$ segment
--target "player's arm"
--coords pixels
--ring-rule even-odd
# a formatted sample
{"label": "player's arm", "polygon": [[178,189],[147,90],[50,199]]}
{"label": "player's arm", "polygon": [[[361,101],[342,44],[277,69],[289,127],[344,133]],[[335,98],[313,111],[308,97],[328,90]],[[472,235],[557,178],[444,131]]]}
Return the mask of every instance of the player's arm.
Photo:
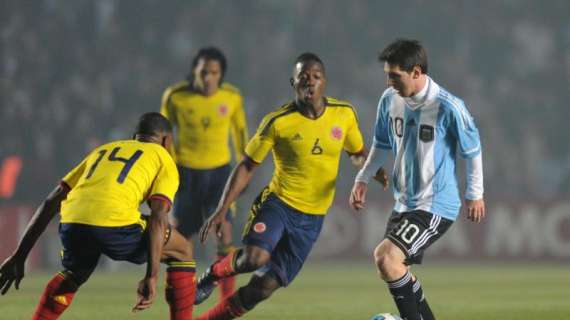
{"label": "player's arm", "polygon": [[239,96],[239,100],[235,111],[232,116],[231,121],[231,134],[235,155],[236,163],[242,160],[243,155],[245,150],[245,145],[249,138],[248,133],[247,123],[244,109],[243,104],[243,100],[241,96]]}
{"label": "player's arm", "polygon": [[20,241],[16,250],[10,257],[6,259],[0,267],[0,288],[2,296],[6,293],[14,282],[17,290],[21,280],[24,276],[24,267],[27,257],[40,236],[45,230],[53,218],[60,210],[61,203],[67,196],[69,189],[63,182],[62,185],[58,186],[53,190],[36,210],[35,213],[25,229],[24,235]]}
{"label": "player's arm", "polygon": [[465,198],[467,218],[472,221],[478,223],[485,217],[485,205],[483,197],[483,180],[482,153],[479,133],[473,118],[472,118],[463,102],[459,100],[457,108],[450,108],[449,116],[451,132],[455,137],[459,148],[459,152],[466,161],[466,187]]}
{"label": "player's arm", "polygon": [[210,230],[214,229],[217,236],[221,238],[221,228],[222,224],[225,220],[225,216],[231,205],[235,201],[250,182],[255,170],[260,165],[248,156],[244,156],[244,157],[233,170],[228,179],[217,208],[215,212],[200,230],[200,238],[201,242],[205,242],[210,231]]}
{"label": "player's arm", "polygon": [[485,205],[483,197],[483,178],[482,159],[482,155],[480,152],[477,156],[466,159],[466,189],[465,198],[467,213],[467,218],[474,222],[479,223],[485,216]]}
{"label": "player's arm", "polygon": [[156,295],[156,285],[160,268],[160,263],[165,239],[164,239],[168,225],[168,213],[172,204],[168,198],[159,196],[153,196],[148,201],[151,211],[148,222],[149,244],[149,253],[146,272],[144,279],[140,281],[137,291],[138,297],[138,301],[133,310],[135,312],[149,308],[152,304]]}
{"label": "player's arm", "polygon": [[352,207],[357,210],[364,208],[367,189],[367,185],[373,177],[383,185],[384,190],[387,189],[389,181],[384,169],[382,167],[386,161],[390,147],[388,122],[383,102],[384,98],[381,98],[379,103],[376,123],[374,131],[374,137],[371,149],[367,156],[363,166],[357,175],[350,195],[349,202]]}
{"label": "player's arm", "polygon": [[[173,88],[169,87],[164,92],[161,100],[160,113],[170,121],[173,127],[177,127],[177,122],[175,118],[174,113],[172,109],[172,105],[170,102],[170,98],[172,94]],[[175,160],[176,158],[175,145],[173,144],[172,143],[168,151]]]}

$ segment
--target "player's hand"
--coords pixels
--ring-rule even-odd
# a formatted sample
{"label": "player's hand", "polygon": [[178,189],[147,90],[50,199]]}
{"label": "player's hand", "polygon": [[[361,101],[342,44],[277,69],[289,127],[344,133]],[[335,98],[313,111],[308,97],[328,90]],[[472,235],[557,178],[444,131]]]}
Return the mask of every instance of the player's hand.
{"label": "player's hand", "polygon": [[358,169],[362,168],[367,158],[362,155],[350,155],[350,159],[353,165],[357,167]]}
{"label": "player's hand", "polygon": [[472,221],[478,223],[482,221],[485,216],[485,204],[483,199],[475,200],[471,200],[465,199],[466,204],[467,218]]}
{"label": "player's hand", "polygon": [[381,167],[376,173],[376,174],[374,177],[374,179],[380,183],[383,187],[384,192],[385,191],[388,189],[389,185],[389,179],[383,167]]}
{"label": "player's hand", "polygon": [[365,200],[367,189],[367,184],[363,182],[355,182],[351,192],[349,201],[350,205],[353,209],[358,210],[363,209],[365,206]]}
{"label": "player's hand", "polygon": [[14,282],[15,289],[19,289],[19,285],[24,276],[24,271],[25,259],[20,259],[15,256],[11,256],[5,260],[0,267],[0,291],[1,295],[6,294]]}
{"label": "player's hand", "polygon": [[133,307],[132,312],[136,312],[144,310],[150,307],[154,300],[156,293],[156,289],[157,277],[148,277],[150,278],[145,278],[139,282],[137,292],[137,304]]}
{"label": "player's hand", "polygon": [[209,234],[211,230],[214,230],[217,237],[220,239],[222,238],[222,227],[226,220],[225,218],[226,214],[226,210],[218,210],[210,217],[202,227],[199,234],[200,239],[201,243],[205,243]]}

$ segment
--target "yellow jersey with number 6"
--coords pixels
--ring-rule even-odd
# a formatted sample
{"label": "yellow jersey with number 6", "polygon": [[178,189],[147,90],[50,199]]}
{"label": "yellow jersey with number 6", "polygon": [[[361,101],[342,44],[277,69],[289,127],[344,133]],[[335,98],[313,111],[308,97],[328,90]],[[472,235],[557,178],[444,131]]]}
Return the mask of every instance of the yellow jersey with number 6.
{"label": "yellow jersey with number 6", "polygon": [[139,208],[142,202],[151,198],[160,198],[172,203],[179,184],[179,177],[176,165],[171,156],[165,148],[158,144],[133,140],[126,140],[108,143],[95,149],[76,167],[62,179],[63,184],[70,188],[67,198],[61,204],[61,223],[78,223],[97,226],[114,227],[124,226],[139,223],[144,225]]}
{"label": "yellow jersey with number 6", "polygon": [[309,214],[325,214],[333,201],[340,157],[343,150],[349,153],[357,153],[362,151],[364,147],[363,137],[359,128],[355,110],[349,103],[327,97],[325,110],[317,119],[311,119],[306,117],[298,111],[294,103],[289,103],[264,118],[255,135],[246,146],[246,155],[256,162],[261,163],[268,152],[272,149],[274,159],[275,169],[274,174],[269,186],[269,190],[282,200],[296,209]]}

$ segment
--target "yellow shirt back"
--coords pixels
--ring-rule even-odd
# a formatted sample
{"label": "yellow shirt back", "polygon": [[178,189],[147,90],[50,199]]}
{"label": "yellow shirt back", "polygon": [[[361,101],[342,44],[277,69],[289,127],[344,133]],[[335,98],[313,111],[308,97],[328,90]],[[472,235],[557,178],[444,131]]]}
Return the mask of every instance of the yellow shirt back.
{"label": "yellow shirt back", "polygon": [[316,119],[307,118],[298,111],[293,103],[288,103],[276,111],[267,115],[261,123],[255,135],[248,144],[246,148],[246,155],[256,162],[261,163],[270,149],[272,151],[275,164],[275,172],[268,188],[282,200],[296,209],[309,214],[325,214],[333,201],[340,157],[342,150],[352,153],[357,153],[363,149],[364,143],[358,124],[355,110],[349,103],[326,97],[326,109],[322,115]]}
{"label": "yellow shirt back", "polygon": [[97,226],[116,227],[139,223],[143,224],[139,210],[140,203],[152,197],[160,197],[172,202],[178,188],[179,180],[177,167],[167,150],[158,144],[128,140],[108,143],[95,149],[76,167],[61,180],[72,189],[62,203],[61,210],[61,223],[79,223]]}
{"label": "yellow shirt back", "polygon": [[211,96],[205,96],[191,90],[187,81],[183,81],[168,88],[163,95],[161,113],[171,121],[175,128],[176,134],[176,161],[182,166],[195,169],[212,169],[229,163],[231,159],[228,137],[231,133],[236,160],[240,162],[248,135],[242,97],[239,91],[229,84],[225,83]]}

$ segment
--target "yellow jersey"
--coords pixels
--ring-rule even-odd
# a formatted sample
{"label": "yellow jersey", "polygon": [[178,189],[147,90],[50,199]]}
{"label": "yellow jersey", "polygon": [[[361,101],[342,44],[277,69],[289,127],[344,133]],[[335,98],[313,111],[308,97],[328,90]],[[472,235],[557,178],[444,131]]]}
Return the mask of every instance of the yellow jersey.
{"label": "yellow jersey", "polygon": [[297,110],[295,104],[291,102],[283,106],[276,111],[269,114],[263,119],[256,133],[247,145],[245,153],[255,162],[261,163],[269,151],[272,150],[275,167],[275,171],[269,186],[269,190],[286,203],[298,210],[310,214],[319,214],[324,215],[332,203],[334,197],[336,180],[340,158],[342,150],[352,153],[358,153],[365,147],[354,107],[348,103],[327,97],[325,111],[316,119],[307,118]]}
{"label": "yellow jersey", "polygon": [[78,223],[97,226],[114,227],[124,226],[139,223],[144,226],[139,207],[143,201],[153,198],[160,198],[172,203],[179,184],[179,177],[176,165],[171,156],[165,148],[158,144],[133,140],[126,140],[108,143],[95,149],[76,167],[62,179],[63,184],[71,189],[61,206],[61,223]]}
{"label": "yellow jersey", "polygon": [[160,112],[171,121],[175,129],[175,153],[176,161],[182,166],[195,169],[212,169],[229,163],[231,159],[228,137],[231,133],[235,154],[236,161],[240,161],[243,154],[245,144],[248,138],[248,133],[242,97],[238,89],[227,83],[223,83],[217,91],[212,96],[205,96],[192,90],[187,80],[168,87],[164,93]]}

